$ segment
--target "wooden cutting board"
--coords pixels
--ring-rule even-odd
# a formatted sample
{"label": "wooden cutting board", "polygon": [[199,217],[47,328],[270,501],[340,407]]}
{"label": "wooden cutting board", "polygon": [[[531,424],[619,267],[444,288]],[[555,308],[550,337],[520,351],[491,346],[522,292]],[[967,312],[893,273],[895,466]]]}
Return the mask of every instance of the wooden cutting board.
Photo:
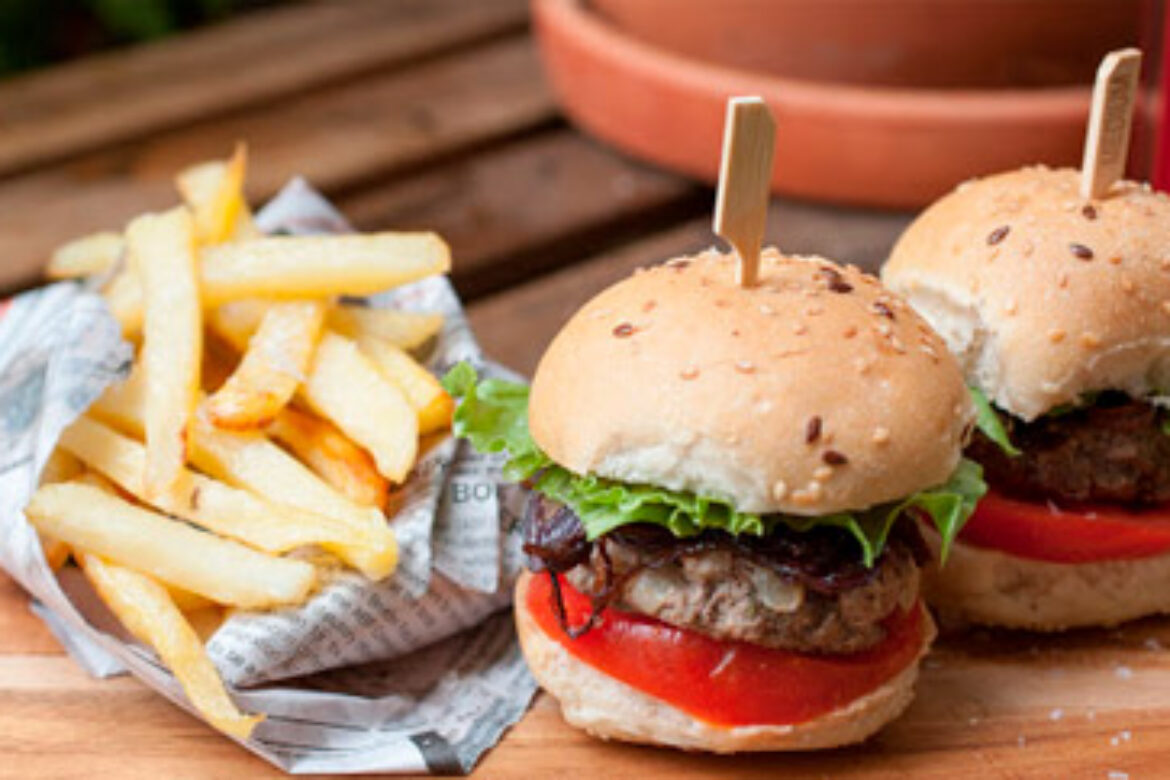
{"label": "wooden cutting board", "polygon": [[[1170,620],[1147,620],[1112,631],[1080,632],[1054,639],[980,631],[944,637],[925,664],[914,704],[901,719],[864,747],[816,754],[715,757],[599,742],[565,726],[552,699],[540,695],[530,712],[479,765],[475,778],[735,778],[885,777],[1010,778],[1025,777],[1170,778]],[[9,578],[0,577],[0,778],[98,777],[125,778],[281,777],[279,773],[130,678],[94,681],[72,662],[29,609],[26,596]]]}

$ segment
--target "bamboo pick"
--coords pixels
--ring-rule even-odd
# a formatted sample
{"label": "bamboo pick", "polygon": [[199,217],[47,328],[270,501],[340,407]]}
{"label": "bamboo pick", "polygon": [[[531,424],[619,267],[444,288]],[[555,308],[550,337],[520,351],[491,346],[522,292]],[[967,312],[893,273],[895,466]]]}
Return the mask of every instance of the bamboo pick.
{"label": "bamboo pick", "polygon": [[737,283],[744,287],[754,286],[758,278],[759,256],[765,230],[775,139],[775,123],[766,105],[760,97],[738,97],[729,99],[726,116],[721,165],[712,230],[731,244],[738,256]]}
{"label": "bamboo pick", "polygon": [[1080,193],[1082,198],[1092,199],[1104,197],[1113,183],[1123,176],[1126,163],[1133,107],[1140,73],[1142,54],[1138,49],[1129,48],[1112,52],[1103,59],[1098,69],[1093,93],[1085,144],[1081,174]]}

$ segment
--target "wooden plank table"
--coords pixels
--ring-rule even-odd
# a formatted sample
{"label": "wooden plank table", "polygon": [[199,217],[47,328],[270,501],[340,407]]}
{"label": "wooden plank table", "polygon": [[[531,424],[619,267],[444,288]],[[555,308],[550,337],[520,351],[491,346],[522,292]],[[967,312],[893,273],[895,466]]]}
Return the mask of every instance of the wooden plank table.
{"label": "wooden plank table", "polygon": [[[0,289],[11,292],[36,283],[48,249],[87,230],[114,227],[141,210],[173,203],[170,177],[184,163],[224,155],[237,138],[251,143],[251,198],[262,201],[295,172],[308,176],[363,229],[434,228],[452,243],[455,278],[482,343],[495,358],[529,373],[557,327],[590,295],[639,266],[711,244],[708,188],[633,163],[566,126],[541,79],[522,0],[398,0],[380,3],[307,3],[255,14],[163,44],[115,53],[0,84]],[[1084,632],[1052,641],[986,633],[946,636],[925,666],[918,699],[904,717],[867,746],[820,755],[719,758],[599,743],[563,725],[553,702],[544,696],[475,771],[479,777],[942,777],[1162,776],[1170,775],[1170,652],[1170,623],[1147,620],[1113,632]],[[0,778],[105,777],[117,778],[277,777],[281,774],[128,678],[94,681],[68,659],[10,579],[0,577]],[[908,216],[776,202],[769,225],[789,251],[816,252],[875,269]]]}

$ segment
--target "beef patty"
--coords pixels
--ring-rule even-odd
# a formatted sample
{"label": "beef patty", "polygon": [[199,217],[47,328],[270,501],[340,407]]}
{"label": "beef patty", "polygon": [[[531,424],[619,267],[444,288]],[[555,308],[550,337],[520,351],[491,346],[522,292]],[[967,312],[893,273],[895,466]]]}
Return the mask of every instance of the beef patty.
{"label": "beef patty", "polygon": [[1111,393],[1099,399],[1094,405],[1056,416],[1049,415],[1027,424],[1011,419],[1008,430],[1013,444],[1023,452],[1015,458],[1010,456],[977,431],[965,454],[983,465],[986,482],[1003,493],[1027,499],[1078,502],[1106,502],[1142,507],[1170,501],[1170,437],[1161,430],[1160,412],[1154,405]]}
{"label": "beef patty", "polygon": [[823,653],[852,653],[877,645],[885,636],[883,621],[898,607],[908,608],[918,596],[918,566],[928,554],[915,525],[907,519],[898,522],[884,553],[871,569],[862,565],[856,541],[840,528],[822,528],[800,533],[780,524],[768,538],[734,537],[717,531],[679,540],[662,527],[643,524],[624,526],[591,543],[587,542],[579,521],[569,509],[535,496],[526,518],[526,546],[532,569],[563,573],[574,587],[593,598],[596,605],[636,612],[719,639],[739,640],[774,648]]}

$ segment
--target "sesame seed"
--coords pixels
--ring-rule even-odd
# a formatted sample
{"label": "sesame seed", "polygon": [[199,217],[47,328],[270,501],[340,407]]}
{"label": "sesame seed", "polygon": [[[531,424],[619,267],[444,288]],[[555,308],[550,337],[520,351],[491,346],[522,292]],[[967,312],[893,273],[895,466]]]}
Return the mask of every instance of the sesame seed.
{"label": "sesame seed", "polygon": [[1030,239],[1024,243],[1022,248],[1022,252],[1025,257],[1029,257],[1033,254],[1035,247],[1034,243]]}
{"label": "sesame seed", "polygon": [[793,326],[793,333],[796,335],[803,335],[807,333],[809,328],[804,323],[799,323]]}
{"label": "sesame seed", "polygon": [[1081,210],[1081,214],[1087,219],[1091,221],[1096,219],[1098,214],[1096,208],[1090,204],[1085,204]]}
{"label": "sesame seed", "polygon": [[1061,329],[1053,329],[1048,332],[1048,339],[1054,343],[1058,343],[1064,339],[1066,335],[1065,331]]}
{"label": "sesame seed", "polygon": [[879,426],[874,429],[872,436],[872,441],[876,444],[884,444],[888,442],[890,438],[890,433],[889,429],[883,426]]}
{"label": "sesame seed", "polygon": [[827,464],[831,466],[840,466],[848,464],[848,458],[843,454],[835,450],[826,450],[822,455],[822,460]]}
{"label": "sesame seed", "polygon": [[612,332],[615,337],[622,338],[626,338],[632,335],[635,330],[633,325],[627,321],[615,326]]}
{"label": "sesame seed", "polygon": [[762,304],[758,307],[760,312],[765,315],[772,315],[776,314],[776,310],[771,306],[767,304]]}
{"label": "sesame seed", "polygon": [[1120,265],[1122,262],[1122,257],[1118,255],[1113,255],[1108,258],[1108,262],[1113,265]]}
{"label": "sesame seed", "polygon": [[1090,332],[1086,332],[1082,334],[1080,339],[1082,346],[1089,348],[1094,348],[1100,346],[1101,342],[1100,338],[1096,335]]}
{"label": "sesame seed", "polygon": [[680,377],[685,380],[691,380],[697,378],[699,375],[699,369],[695,366],[691,365],[682,369],[679,374]]}
{"label": "sesame seed", "polygon": [[1069,281],[1069,276],[1067,272],[1062,272],[1058,275],[1057,282],[1058,286],[1062,289],[1067,288]]}
{"label": "sesame seed", "polygon": [[753,362],[745,360],[740,360],[735,365],[735,369],[739,372],[749,374],[755,372],[755,366]]}
{"label": "sesame seed", "polygon": [[666,262],[666,266],[676,270],[680,270],[684,269],[690,265],[690,261],[683,258],[676,258]]}
{"label": "sesame seed", "polygon": [[823,422],[821,416],[813,416],[808,421],[806,425],[805,436],[806,443],[812,444],[820,438],[823,427]]}
{"label": "sesame seed", "polygon": [[880,316],[893,320],[895,319],[895,315],[892,309],[884,302],[879,300],[874,302],[872,305],[873,310]]}
{"label": "sesame seed", "polygon": [[1123,277],[1121,282],[1121,286],[1124,292],[1131,293],[1135,291],[1135,284],[1131,278],[1127,276]]}
{"label": "sesame seed", "polygon": [[1069,249],[1073,256],[1080,260],[1089,261],[1094,257],[1093,251],[1088,247],[1082,244],[1076,243],[1069,243]]}
{"label": "sesame seed", "polygon": [[848,339],[852,338],[856,336],[858,332],[858,328],[853,325],[848,325],[843,332],[844,338]]}
{"label": "sesame seed", "polygon": [[814,503],[820,500],[823,492],[822,484],[813,481],[808,483],[804,489],[793,492],[792,499],[795,503],[805,505]]}
{"label": "sesame seed", "polygon": [[993,246],[1004,240],[1010,232],[1011,229],[1009,225],[1003,225],[993,230],[987,237],[986,240],[987,244]]}
{"label": "sesame seed", "polygon": [[829,479],[833,475],[833,470],[827,466],[819,466],[813,471],[813,478],[819,482],[823,482]]}
{"label": "sesame seed", "polygon": [[889,342],[892,349],[899,354],[904,354],[907,350],[902,341],[896,336],[890,336]]}
{"label": "sesame seed", "polygon": [[784,499],[788,493],[788,487],[784,481],[779,480],[772,485],[772,495],[775,500],[779,501]]}
{"label": "sesame seed", "polygon": [[642,304],[642,312],[648,313],[653,310],[657,306],[656,301],[652,300],[648,300]]}

